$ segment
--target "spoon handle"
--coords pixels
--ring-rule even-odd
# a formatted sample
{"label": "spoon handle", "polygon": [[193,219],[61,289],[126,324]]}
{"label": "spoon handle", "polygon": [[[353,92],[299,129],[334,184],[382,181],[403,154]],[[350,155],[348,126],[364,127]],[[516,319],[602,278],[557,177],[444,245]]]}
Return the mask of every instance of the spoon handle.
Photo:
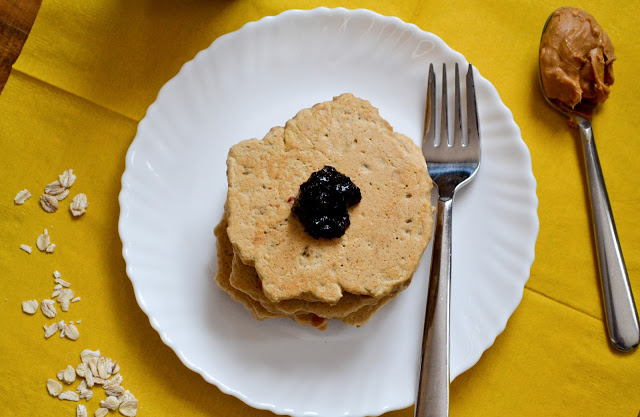
{"label": "spoon handle", "polygon": [[614,347],[623,351],[628,351],[637,347],[640,341],[640,329],[637,312],[626,269],[599,160],[590,121],[579,116],[574,116],[580,130],[586,166],[588,184],[592,209],[592,217],[595,233],[603,297],[610,340]]}

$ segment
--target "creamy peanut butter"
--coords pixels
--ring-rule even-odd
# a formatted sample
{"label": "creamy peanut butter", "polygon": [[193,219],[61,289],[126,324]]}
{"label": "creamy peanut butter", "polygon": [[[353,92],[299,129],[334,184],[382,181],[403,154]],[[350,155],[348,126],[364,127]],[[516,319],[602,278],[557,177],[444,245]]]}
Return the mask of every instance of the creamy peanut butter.
{"label": "creamy peanut butter", "polygon": [[557,10],[552,15],[542,36],[540,48],[540,74],[546,95],[567,110],[579,110],[575,107],[580,103],[592,105],[604,102],[609,97],[610,87],[614,81],[612,63],[616,59],[613,46],[609,37],[590,14],[577,8],[564,7]]}

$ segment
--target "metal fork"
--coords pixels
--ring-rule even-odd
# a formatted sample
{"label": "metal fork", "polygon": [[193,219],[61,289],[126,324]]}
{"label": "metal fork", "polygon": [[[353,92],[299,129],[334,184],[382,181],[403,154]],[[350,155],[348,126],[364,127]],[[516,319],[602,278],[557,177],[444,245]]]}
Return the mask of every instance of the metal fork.
{"label": "metal fork", "polygon": [[436,141],[436,79],[432,63],[429,68],[424,135],[422,147],[429,173],[438,191],[438,197],[432,261],[430,275],[422,348],[422,357],[415,411],[415,417],[445,417],[449,415],[450,349],[449,341],[451,260],[452,244],[452,206],[456,192],[473,178],[478,170],[480,162],[480,139],[472,64],[469,64],[466,79],[467,128],[467,143],[463,144],[459,72],[457,63],[455,67],[454,121],[453,143],[449,143],[447,85],[445,63],[442,70],[442,105],[440,125],[440,140]]}

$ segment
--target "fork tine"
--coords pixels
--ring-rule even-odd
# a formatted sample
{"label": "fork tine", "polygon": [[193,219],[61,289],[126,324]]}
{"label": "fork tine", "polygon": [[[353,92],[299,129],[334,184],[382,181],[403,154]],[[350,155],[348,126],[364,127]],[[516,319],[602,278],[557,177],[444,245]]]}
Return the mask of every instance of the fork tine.
{"label": "fork tine", "polygon": [[430,64],[429,68],[428,83],[427,87],[426,104],[423,138],[423,150],[425,144],[430,143],[432,146],[435,142],[436,114],[434,106],[435,106],[435,74],[433,64]]}
{"label": "fork tine", "polygon": [[455,65],[455,84],[454,107],[454,134],[453,143],[454,145],[462,143],[462,136],[463,131],[462,126],[461,105],[461,101],[460,94],[461,96],[460,86],[459,67],[457,62]]}
{"label": "fork tine", "polygon": [[480,139],[478,123],[478,118],[475,88],[473,76],[473,68],[471,64],[469,64],[466,80],[467,104],[467,138],[468,136],[467,145],[470,149],[475,150],[479,148],[480,144]]}
{"label": "fork tine", "polygon": [[448,104],[447,81],[446,65],[447,64],[443,63],[442,68],[442,85],[441,108],[440,137],[439,145],[449,145],[448,120]]}

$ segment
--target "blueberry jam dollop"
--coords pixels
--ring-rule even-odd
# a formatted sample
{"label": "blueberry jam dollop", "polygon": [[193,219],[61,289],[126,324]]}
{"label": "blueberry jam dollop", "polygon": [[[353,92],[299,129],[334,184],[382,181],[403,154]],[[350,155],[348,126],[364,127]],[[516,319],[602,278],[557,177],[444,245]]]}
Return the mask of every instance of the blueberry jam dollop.
{"label": "blueberry jam dollop", "polygon": [[349,177],[339,172],[333,166],[326,166],[313,173],[307,181],[300,186],[299,193],[292,207],[292,211],[298,218],[309,235],[316,239],[323,238],[328,239],[340,237],[345,233],[350,224],[348,209],[361,201],[361,190],[353,183]]}

